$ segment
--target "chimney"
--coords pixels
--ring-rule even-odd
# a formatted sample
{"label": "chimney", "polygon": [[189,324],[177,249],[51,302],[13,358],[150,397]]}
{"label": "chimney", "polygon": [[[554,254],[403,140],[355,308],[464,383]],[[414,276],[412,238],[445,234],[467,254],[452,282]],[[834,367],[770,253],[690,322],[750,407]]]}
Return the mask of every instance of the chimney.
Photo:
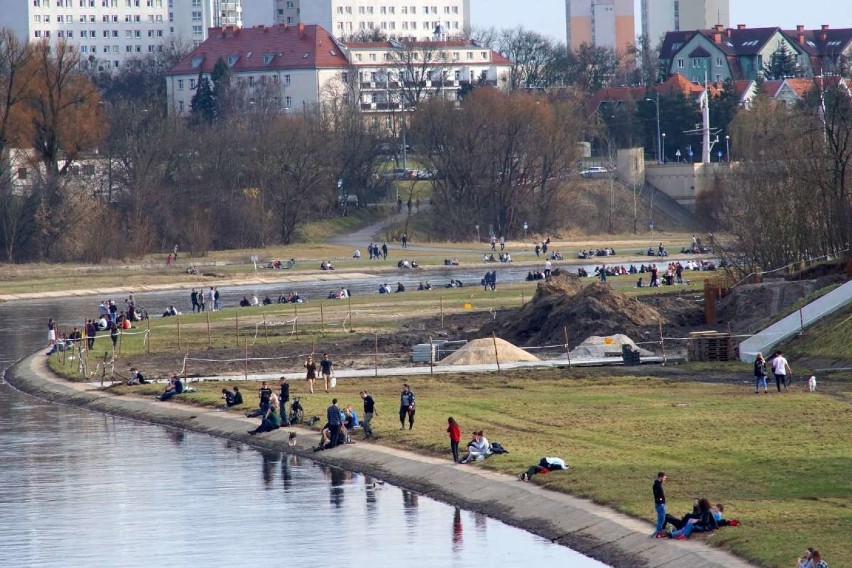
{"label": "chimney", "polygon": [[796,35],[797,41],[800,45],[804,45],[805,42],[804,25],[797,25],[796,28]]}
{"label": "chimney", "polygon": [[722,32],[724,29],[724,25],[722,24],[717,24],[714,26],[714,30],[717,32]]}
{"label": "chimney", "polygon": [[727,37],[730,38],[731,38],[733,29],[731,28],[727,28],[726,33]]}
{"label": "chimney", "polygon": [[819,36],[820,42],[824,42],[823,43],[827,41],[827,32],[829,29],[829,25],[825,24],[821,26],[820,36],[819,34]]}
{"label": "chimney", "polygon": [[[722,34],[721,30],[715,29],[714,30],[712,35],[714,43],[721,43],[722,39]],[[719,27],[718,25],[717,28]]]}
{"label": "chimney", "polygon": [[737,24],[737,30],[745,30],[747,26],[744,24]]}
{"label": "chimney", "polygon": [[304,37],[305,33],[305,28],[304,23],[300,22],[299,21],[298,27],[298,31],[301,37]]}

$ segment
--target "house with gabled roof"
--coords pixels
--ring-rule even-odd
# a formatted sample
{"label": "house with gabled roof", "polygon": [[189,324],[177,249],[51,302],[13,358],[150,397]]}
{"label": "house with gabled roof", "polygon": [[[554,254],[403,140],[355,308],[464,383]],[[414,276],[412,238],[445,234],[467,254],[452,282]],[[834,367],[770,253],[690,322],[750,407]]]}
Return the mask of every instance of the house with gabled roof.
{"label": "house with gabled roof", "polygon": [[357,101],[362,112],[388,114],[413,108],[418,101],[437,96],[455,100],[461,87],[466,85],[502,87],[506,85],[505,77],[511,67],[510,61],[490,48],[481,46],[470,40],[417,41],[405,43],[394,40],[375,42],[341,42],[319,25],[278,25],[270,26],[211,28],[207,39],[166,73],[169,112],[179,115],[188,113],[200,76],[209,77],[218,60],[222,59],[231,71],[232,81],[242,86],[246,96],[245,105],[262,104],[269,110],[303,112],[335,98]]}
{"label": "house with gabled roof", "polygon": [[831,29],[829,25],[822,25],[819,30],[806,30],[803,25],[798,25],[795,30],[791,30],[784,32],[790,37],[803,49],[810,59],[810,65],[813,75],[833,76],[842,74],[844,66],[848,70],[852,64],[852,28],[836,29]]}
{"label": "house with gabled roof", "polygon": [[660,62],[663,73],[667,76],[674,73],[682,74],[691,81],[723,82],[727,80],[756,80],[763,78],[763,69],[774,52],[783,46],[795,57],[802,75],[811,75],[811,58],[804,48],[779,28],[749,28],[739,24],[736,29],[716,25],[713,29],[682,32],[671,32],[667,34],[661,47]]}

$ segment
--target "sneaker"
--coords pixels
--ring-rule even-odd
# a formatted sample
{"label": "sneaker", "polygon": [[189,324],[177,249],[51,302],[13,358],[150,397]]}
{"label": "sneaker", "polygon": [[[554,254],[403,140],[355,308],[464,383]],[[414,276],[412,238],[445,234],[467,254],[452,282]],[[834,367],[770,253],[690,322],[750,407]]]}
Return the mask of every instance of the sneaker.
{"label": "sneaker", "polygon": [[656,533],[655,538],[661,539],[664,538],[669,538],[670,536],[667,532],[663,531],[660,531]]}
{"label": "sneaker", "polygon": [[686,535],[681,534],[674,537],[677,540],[687,540],[687,539]]}

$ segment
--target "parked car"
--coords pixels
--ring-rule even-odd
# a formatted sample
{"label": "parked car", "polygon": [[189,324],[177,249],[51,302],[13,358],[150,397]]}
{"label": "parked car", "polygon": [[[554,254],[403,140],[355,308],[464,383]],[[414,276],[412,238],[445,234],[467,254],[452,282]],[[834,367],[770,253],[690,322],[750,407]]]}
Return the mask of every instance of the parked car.
{"label": "parked car", "polygon": [[604,167],[598,166],[591,166],[580,172],[580,176],[584,178],[589,178],[604,177],[608,174],[608,170]]}
{"label": "parked car", "polygon": [[341,207],[345,204],[349,206],[355,207],[359,207],[359,200],[357,195],[353,194],[349,194],[345,196],[338,196],[338,203]]}

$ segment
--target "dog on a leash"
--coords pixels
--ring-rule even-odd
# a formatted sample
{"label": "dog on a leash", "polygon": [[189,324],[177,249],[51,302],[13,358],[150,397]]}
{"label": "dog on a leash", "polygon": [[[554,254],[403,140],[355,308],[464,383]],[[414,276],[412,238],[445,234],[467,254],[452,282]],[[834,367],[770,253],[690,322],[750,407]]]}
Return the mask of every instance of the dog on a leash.
{"label": "dog on a leash", "polygon": [[817,381],[815,376],[811,376],[808,380],[808,387],[810,392],[815,392],[817,387]]}

